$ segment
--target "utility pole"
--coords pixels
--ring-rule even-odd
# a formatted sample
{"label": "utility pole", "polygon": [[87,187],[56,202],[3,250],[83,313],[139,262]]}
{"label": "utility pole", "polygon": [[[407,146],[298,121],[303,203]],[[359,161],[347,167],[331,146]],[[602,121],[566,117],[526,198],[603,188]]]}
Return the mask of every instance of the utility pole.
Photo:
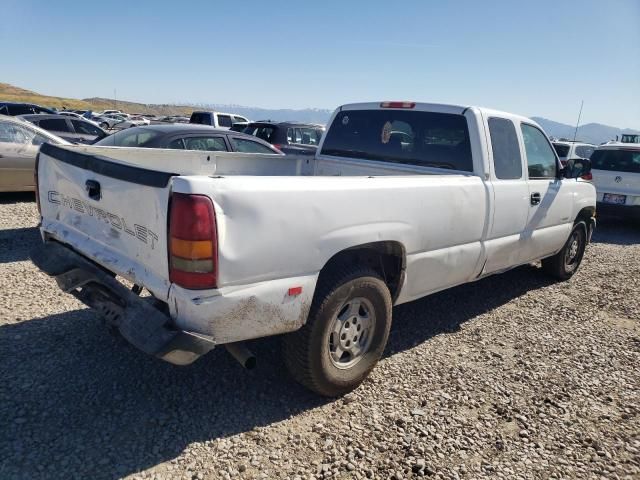
{"label": "utility pole", "polygon": [[114,110],[117,110],[117,91],[114,87]]}

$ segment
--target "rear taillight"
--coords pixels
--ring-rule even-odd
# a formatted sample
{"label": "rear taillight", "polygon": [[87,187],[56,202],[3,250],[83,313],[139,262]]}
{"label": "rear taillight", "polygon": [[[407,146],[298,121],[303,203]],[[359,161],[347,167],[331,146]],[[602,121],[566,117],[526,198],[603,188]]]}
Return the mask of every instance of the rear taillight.
{"label": "rear taillight", "polygon": [[415,102],[397,101],[385,101],[387,102],[382,102],[380,105],[381,108],[398,108],[411,109],[415,107]]}
{"label": "rear taillight", "polygon": [[584,180],[588,180],[589,181],[593,180],[593,176],[591,172],[588,173],[580,177]]}
{"label": "rear taillight", "polygon": [[36,203],[39,215],[41,216],[41,208],[39,194],[38,170],[39,166],[39,160],[40,154],[39,152],[36,156],[35,162],[34,175],[35,195]]}
{"label": "rear taillight", "polygon": [[171,282],[188,289],[201,289],[216,288],[218,268],[217,261],[217,230],[214,209],[211,201],[207,196],[173,193],[171,200],[169,235],[169,274]]}

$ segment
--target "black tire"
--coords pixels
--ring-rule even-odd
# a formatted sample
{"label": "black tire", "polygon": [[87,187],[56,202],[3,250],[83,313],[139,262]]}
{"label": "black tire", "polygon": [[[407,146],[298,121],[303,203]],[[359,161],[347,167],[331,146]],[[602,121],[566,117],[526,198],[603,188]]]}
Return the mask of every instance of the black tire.
{"label": "black tire", "polygon": [[103,122],[98,125],[104,130],[108,129],[109,128],[109,124],[107,122]]}
{"label": "black tire", "polygon": [[567,280],[571,278],[578,269],[583,258],[587,242],[587,225],[582,221],[575,224],[567,241],[561,250],[555,255],[542,260],[543,271],[560,280]]}
{"label": "black tire", "polygon": [[[285,363],[293,378],[307,388],[321,395],[331,397],[339,396],[355,389],[369,374],[381,357],[387,342],[392,319],[392,301],[388,287],[376,272],[368,268],[355,268],[336,271],[321,277],[317,286],[307,322],[301,329],[285,336],[283,343],[283,352]],[[359,342],[366,342],[358,356],[353,356],[350,352],[346,352],[341,359],[337,359],[339,350],[337,343],[349,344],[349,339],[344,340],[345,334],[336,334],[334,328],[342,326],[341,332],[348,330],[351,322],[352,348]],[[350,315],[353,308],[357,308],[356,316],[343,320]],[[358,323],[359,316],[368,326]],[[368,331],[358,339],[357,334]],[[352,358],[353,366],[348,361],[350,354]]]}

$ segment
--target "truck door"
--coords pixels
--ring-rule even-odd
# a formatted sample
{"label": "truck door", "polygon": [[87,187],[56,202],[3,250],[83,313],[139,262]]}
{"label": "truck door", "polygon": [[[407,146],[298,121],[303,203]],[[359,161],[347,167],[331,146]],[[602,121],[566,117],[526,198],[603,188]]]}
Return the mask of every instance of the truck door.
{"label": "truck door", "polygon": [[573,198],[571,188],[567,181],[557,178],[559,163],[554,150],[543,132],[535,126],[525,123],[521,123],[522,142],[527,164],[527,182],[529,190],[529,210],[523,245],[527,261],[536,260],[553,254],[559,250],[567,239],[573,224],[572,212]]}
{"label": "truck door", "polygon": [[485,246],[488,257],[482,274],[496,272],[526,262],[525,253],[522,248],[522,234],[526,227],[529,210],[529,190],[524,173],[523,160],[515,124],[511,119],[496,117],[490,117],[487,121],[488,131],[489,154],[491,161],[491,170],[490,175],[493,192],[493,218]]}

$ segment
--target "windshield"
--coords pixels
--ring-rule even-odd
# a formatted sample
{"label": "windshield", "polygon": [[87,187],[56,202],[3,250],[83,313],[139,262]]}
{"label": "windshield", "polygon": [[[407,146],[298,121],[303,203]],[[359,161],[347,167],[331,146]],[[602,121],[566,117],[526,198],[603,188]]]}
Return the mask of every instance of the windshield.
{"label": "windshield", "polygon": [[567,157],[570,149],[570,145],[563,144],[553,143],[553,146],[557,153],[558,157]]}
{"label": "windshield", "polygon": [[467,171],[473,170],[468,128],[466,119],[463,115],[408,110],[382,109],[380,110],[350,110],[339,112],[327,132],[321,154],[328,155],[415,165]]}
{"label": "windshield", "polygon": [[640,150],[621,150],[603,149],[601,150],[597,150],[592,154],[591,159],[592,168],[602,170],[625,172],[636,173],[640,173]]}
{"label": "windshield", "polygon": [[161,133],[147,128],[132,128],[123,130],[106,137],[95,143],[94,145],[105,146],[141,147],[143,147],[151,140],[161,135]]}

